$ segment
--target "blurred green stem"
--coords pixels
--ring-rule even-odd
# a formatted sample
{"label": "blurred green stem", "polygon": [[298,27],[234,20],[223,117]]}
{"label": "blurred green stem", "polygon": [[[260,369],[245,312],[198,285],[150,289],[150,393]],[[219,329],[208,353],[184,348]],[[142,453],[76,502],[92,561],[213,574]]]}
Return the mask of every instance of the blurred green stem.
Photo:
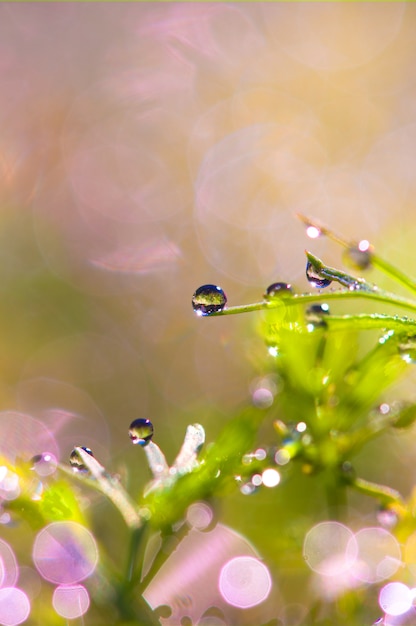
{"label": "blurred green stem", "polygon": [[342,484],[338,472],[333,468],[328,468],[325,474],[325,480],[326,498],[328,513],[331,519],[337,520],[341,520],[345,512],[347,505],[347,495],[345,485]]}
{"label": "blurred green stem", "polygon": [[361,478],[355,478],[350,484],[351,487],[368,496],[378,498],[383,505],[394,504],[403,506],[403,500],[401,495],[398,491],[384,485],[382,485],[365,480]]}

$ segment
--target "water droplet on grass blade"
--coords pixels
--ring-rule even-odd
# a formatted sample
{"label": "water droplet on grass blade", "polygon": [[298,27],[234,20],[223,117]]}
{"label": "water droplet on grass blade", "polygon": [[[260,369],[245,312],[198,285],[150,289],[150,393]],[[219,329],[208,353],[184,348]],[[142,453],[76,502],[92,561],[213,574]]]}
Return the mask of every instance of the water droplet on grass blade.
{"label": "water droplet on grass blade", "polygon": [[196,290],[192,298],[192,305],[195,313],[200,316],[206,316],[223,310],[227,301],[227,298],[225,293],[221,287],[211,284],[207,284],[200,287]]}
{"label": "water droplet on grass blade", "polygon": [[[70,454],[69,462],[75,471],[82,472],[89,472],[88,468],[84,464],[75,447]],[[89,447],[80,446],[83,450],[91,456],[94,456],[92,451]]]}
{"label": "water droplet on grass blade", "polygon": [[412,337],[407,337],[402,341],[398,345],[398,350],[401,357],[406,363],[412,364],[416,364],[416,336],[410,336]]}
{"label": "water droplet on grass blade", "polygon": [[394,528],[398,524],[398,514],[392,509],[388,507],[383,506],[378,509],[376,516],[378,522],[383,528],[390,529]]}
{"label": "water droplet on grass blade", "polygon": [[321,276],[319,274],[316,269],[309,260],[306,267],[306,276],[308,281],[315,287],[320,288],[324,288],[330,285],[332,281]]}
{"label": "water droplet on grass blade", "polygon": [[150,420],[142,418],[138,418],[131,423],[129,429],[129,436],[133,444],[137,444],[143,447],[147,445],[151,440],[153,436],[154,432],[153,425]]}
{"label": "water droplet on grass blade", "polygon": [[313,328],[318,327],[326,327],[327,325],[326,320],[325,322],[324,317],[330,314],[330,310],[328,304],[324,303],[320,304],[314,304],[308,307],[305,314],[307,323],[313,325]]}
{"label": "water droplet on grass blade", "polygon": [[267,289],[264,295],[264,299],[268,300],[276,298],[285,297],[289,296],[293,294],[293,290],[290,284],[282,282],[277,282],[270,285]]}

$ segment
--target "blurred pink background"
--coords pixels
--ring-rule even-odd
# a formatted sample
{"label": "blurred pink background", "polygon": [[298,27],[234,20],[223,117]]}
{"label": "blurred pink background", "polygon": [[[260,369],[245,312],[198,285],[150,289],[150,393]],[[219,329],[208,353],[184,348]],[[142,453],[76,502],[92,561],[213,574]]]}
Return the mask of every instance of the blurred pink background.
{"label": "blurred pink background", "polygon": [[[229,304],[257,301],[271,281],[285,280],[306,291],[304,248],[311,245],[295,215],[298,211],[320,219],[348,238],[368,238],[386,258],[416,274],[415,241],[416,149],[416,6],[409,3],[168,3],[98,4],[4,3],[0,5],[0,271],[1,312],[0,409],[21,411],[45,422],[55,433],[64,459],[74,445],[89,445],[102,460],[138,458],[127,437],[128,424],[137,417],[148,417],[155,425],[155,439],[172,459],[179,448],[188,422],[202,422],[211,441],[233,409],[250,400],[250,382],[258,373],[251,361],[256,316],[198,320],[191,311],[191,295],[201,283],[217,283],[227,292]],[[340,252],[332,242],[314,241],[312,250],[333,264],[340,264]]]}

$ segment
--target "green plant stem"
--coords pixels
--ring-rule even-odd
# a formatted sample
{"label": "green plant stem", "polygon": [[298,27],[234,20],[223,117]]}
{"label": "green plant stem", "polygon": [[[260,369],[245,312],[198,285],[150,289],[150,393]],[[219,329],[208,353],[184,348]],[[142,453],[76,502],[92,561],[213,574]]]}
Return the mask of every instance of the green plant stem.
{"label": "green plant stem", "polygon": [[72,469],[64,465],[59,465],[60,470],[73,478],[78,480],[94,489],[99,491],[108,497],[119,511],[128,527],[132,530],[142,527],[143,519],[140,514],[140,510],[135,504],[119,482],[108,474],[103,466],[93,457],[80,447],[75,447],[76,450],[83,463],[90,473],[94,481],[82,474],[74,473]]}
{"label": "green plant stem", "polygon": [[364,298],[406,309],[416,313],[416,302],[411,300],[380,289],[363,279],[358,279],[346,273],[326,265],[317,257],[306,250],[307,259],[313,266],[315,271],[322,277],[338,282],[347,289],[333,292],[312,294],[297,294],[266,300],[251,304],[225,308],[221,311],[212,313],[208,317],[245,313],[254,311],[275,309],[285,306],[293,306],[313,302]]}
{"label": "green plant stem", "polygon": [[398,491],[386,486],[371,482],[361,478],[355,478],[350,484],[351,487],[364,494],[371,497],[374,497],[380,500],[382,504],[395,504],[403,507],[403,500],[401,495]]}
{"label": "green plant stem", "polygon": [[328,513],[332,519],[339,520],[344,516],[347,505],[347,497],[345,485],[341,483],[338,472],[332,468],[328,468],[325,479],[326,498]]}
{"label": "green plant stem", "polygon": [[142,526],[132,529],[130,539],[128,554],[126,573],[126,580],[130,582],[133,580],[137,567],[138,563],[143,563],[145,542],[143,541],[143,537],[147,528],[147,524],[143,524]]}
{"label": "green plant stem", "polygon": [[316,294],[310,293],[300,294],[296,294],[290,297],[286,297],[279,300],[262,301],[245,305],[240,305],[226,308],[220,311],[211,314],[206,317],[216,317],[225,315],[229,315],[277,309],[282,306],[293,306],[318,302],[325,302],[337,300],[348,300],[352,299],[363,298],[385,303],[409,310],[416,314],[416,302],[382,290],[376,291],[365,291],[357,290],[353,291],[347,290],[340,290],[331,292],[324,293],[320,291]]}
{"label": "green plant stem", "polygon": [[172,548],[172,539],[176,539],[177,542],[181,541],[189,532],[189,526],[184,522],[176,532],[165,532],[162,536],[162,544],[149,569],[145,576],[141,579],[139,589],[143,592],[168,558],[174,548]]}
{"label": "green plant stem", "polygon": [[388,262],[381,258],[377,255],[373,254],[372,258],[372,262],[373,266],[378,268],[385,274],[392,278],[404,286],[408,289],[413,293],[416,293],[416,283],[410,278],[400,270]]}
{"label": "green plant stem", "polygon": [[416,320],[411,318],[387,315],[374,313],[375,314],[363,314],[339,316],[330,315],[325,317],[325,321],[332,330],[349,330],[353,326],[355,330],[366,330],[387,329],[396,331],[411,332],[416,331]]}
{"label": "green plant stem", "polygon": [[[385,274],[404,286],[412,292],[416,294],[416,282],[390,263],[380,257],[371,250],[371,262],[372,266],[377,268]],[[349,249],[355,246],[355,242],[349,242],[338,235],[328,228],[321,225],[307,217],[300,214],[296,216],[307,226],[312,226],[318,229],[322,235],[327,237],[347,249]]]}

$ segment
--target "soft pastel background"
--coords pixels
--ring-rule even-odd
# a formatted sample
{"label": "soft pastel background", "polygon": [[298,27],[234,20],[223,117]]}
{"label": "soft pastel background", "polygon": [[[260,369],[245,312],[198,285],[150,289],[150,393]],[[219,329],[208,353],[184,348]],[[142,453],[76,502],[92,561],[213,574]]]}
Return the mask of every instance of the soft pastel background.
{"label": "soft pastel background", "polygon": [[[330,264],[340,264],[340,249],[325,240],[309,242],[295,214],[299,212],[319,218],[349,239],[369,238],[383,256],[415,275],[416,119],[416,5],[407,3],[277,3],[0,4],[0,410],[22,411],[42,420],[55,432],[63,461],[74,445],[89,445],[103,462],[132,482],[145,482],[149,476],[142,455],[128,442],[128,424],[136,417],[149,417],[155,425],[155,438],[171,461],[181,444],[187,423],[201,421],[211,441],[234,410],[250,400],[250,383],[260,373],[251,360],[256,316],[198,319],[191,310],[191,296],[198,285],[213,282],[225,288],[230,305],[259,300],[268,284],[280,279],[291,282],[300,290],[306,290],[304,248],[308,246]],[[390,462],[380,467],[379,454],[368,462],[368,474],[395,483],[398,457],[414,464],[414,452],[390,445]],[[267,537],[255,535],[257,509],[249,510],[242,517],[239,507],[223,513],[227,521],[257,539],[263,554],[267,551]],[[409,489],[413,477],[401,474],[399,486]]]}

